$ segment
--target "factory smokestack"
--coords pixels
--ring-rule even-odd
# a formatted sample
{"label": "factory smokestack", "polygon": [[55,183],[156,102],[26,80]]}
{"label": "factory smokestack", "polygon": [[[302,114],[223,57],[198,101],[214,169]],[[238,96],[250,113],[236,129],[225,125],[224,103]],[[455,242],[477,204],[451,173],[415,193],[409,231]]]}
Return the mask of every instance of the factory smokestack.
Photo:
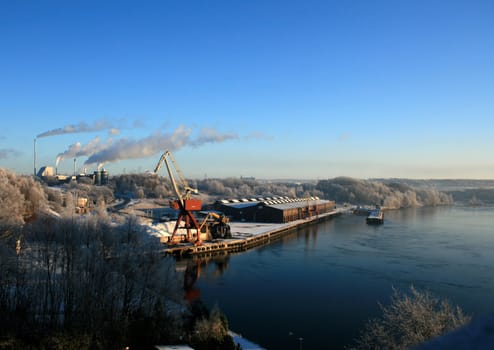
{"label": "factory smokestack", "polygon": [[34,138],[34,176],[36,176],[36,138]]}
{"label": "factory smokestack", "polygon": [[75,177],[76,173],[76,158],[74,158],[74,163],[73,174]]}

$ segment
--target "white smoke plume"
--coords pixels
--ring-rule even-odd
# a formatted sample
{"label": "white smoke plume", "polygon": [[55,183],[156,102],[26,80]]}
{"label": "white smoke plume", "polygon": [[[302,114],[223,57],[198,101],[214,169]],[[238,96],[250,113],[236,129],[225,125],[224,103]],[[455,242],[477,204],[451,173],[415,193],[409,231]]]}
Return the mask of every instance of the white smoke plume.
{"label": "white smoke plume", "polygon": [[102,143],[100,137],[96,137],[87,144],[83,146],[80,142],[70,145],[67,150],[63,152],[58,154],[56,160],[56,167],[58,167],[60,161],[69,158],[79,157],[86,156],[90,156],[95,153],[98,152],[107,147],[112,143],[110,138],[106,143]]}
{"label": "white smoke plume", "polygon": [[191,142],[191,146],[197,147],[202,145],[206,143],[210,143],[221,142],[231,139],[238,139],[238,135],[234,133],[226,134],[221,134],[216,130],[212,128],[203,128],[200,132],[197,138]]}
{"label": "white smoke plume", "polygon": [[47,131],[37,135],[37,138],[47,137],[52,136],[65,134],[80,133],[94,132],[108,129],[111,135],[119,134],[119,130],[112,125],[110,123],[108,120],[98,120],[100,121],[95,121],[93,125],[90,125],[84,122],[77,124],[67,125],[63,127]]}
{"label": "white smoke plume", "polygon": [[184,126],[179,126],[170,133],[165,133],[158,131],[148,136],[141,139],[131,139],[127,138],[115,139],[108,139],[104,144],[98,136],[85,145],[78,142],[69,146],[67,150],[57,155],[56,164],[57,168],[60,161],[67,158],[86,156],[88,157],[84,164],[97,164],[99,168],[105,164],[122,160],[143,158],[154,155],[167,149],[176,150],[186,146],[198,147],[206,143],[221,142],[231,139],[239,138],[236,134],[223,134],[212,128],[203,128],[196,137],[192,138],[192,130]]}
{"label": "white smoke plume", "polygon": [[102,164],[114,162],[121,160],[142,158],[150,156],[166,149],[179,149],[190,143],[190,135],[192,131],[186,127],[180,126],[170,134],[164,134],[159,131],[145,138],[136,140],[123,138],[112,142],[99,151],[94,153],[86,160],[85,164]]}

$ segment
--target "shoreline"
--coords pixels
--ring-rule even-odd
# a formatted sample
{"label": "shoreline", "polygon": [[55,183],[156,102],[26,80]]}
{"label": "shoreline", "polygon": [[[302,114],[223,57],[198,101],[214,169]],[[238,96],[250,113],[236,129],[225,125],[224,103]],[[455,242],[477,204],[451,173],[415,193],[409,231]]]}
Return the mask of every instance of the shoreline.
{"label": "shoreline", "polygon": [[276,224],[249,222],[230,222],[232,237],[231,239],[224,239],[205,242],[199,246],[195,246],[190,243],[181,243],[164,249],[164,254],[176,257],[186,257],[202,255],[213,255],[221,253],[225,253],[245,251],[261,245],[266,245],[278,240],[287,234],[299,228],[321,222],[350,211],[350,209],[345,207],[336,209],[330,212],[318,215],[311,218],[298,220],[282,224]]}

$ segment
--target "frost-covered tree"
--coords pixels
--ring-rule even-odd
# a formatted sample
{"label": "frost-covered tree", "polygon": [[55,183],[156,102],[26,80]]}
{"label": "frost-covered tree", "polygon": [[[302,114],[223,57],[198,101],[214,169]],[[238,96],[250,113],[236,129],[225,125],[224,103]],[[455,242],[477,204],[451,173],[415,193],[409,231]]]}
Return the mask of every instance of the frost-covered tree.
{"label": "frost-covered tree", "polygon": [[204,317],[196,321],[190,341],[196,350],[235,350],[236,347],[231,337],[228,333],[228,323],[224,314],[215,306],[209,314],[204,315]]}
{"label": "frost-covered tree", "polygon": [[[170,314],[172,304],[175,310],[186,310],[181,280],[175,271],[173,259],[161,257],[159,242],[148,237],[135,218],[130,217],[119,226],[94,215],[69,217],[65,219],[41,218],[25,226],[23,233],[22,250],[18,258],[15,254],[14,246],[0,244],[0,276],[2,280],[0,287],[0,308],[2,315],[0,322],[0,338],[7,336],[16,342],[14,348],[32,347],[32,341],[41,341],[45,332],[50,339],[72,334],[87,338],[80,344],[89,344],[93,337],[101,343],[100,347],[81,347],[86,349],[101,348],[123,348],[123,344],[135,342],[131,337],[131,328],[143,320],[151,322],[147,328],[154,330],[156,341],[175,341],[176,329],[184,330],[179,316]],[[34,339],[24,337],[26,328],[37,334]],[[80,340],[74,339],[74,345]]]}
{"label": "frost-covered tree", "polygon": [[438,299],[427,292],[420,292],[412,286],[409,293],[404,293],[394,289],[390,304],[386,306],[381,306],[383,317],[369,320],[365,326],[353,349],[375,349],[402,350],[409,349],[432,338],[457,328],[469,322],[471,317],[465,315],[460,308],[451,306],[447,301]]}
{"label": "frost-covered tree", "polygon": [[404,183],[388,182],[355,179],[346,177],[337,177],[337,178],[325,180],[320,180],[316,186],[316,189],[322,192],[324,198],[331,199],[341,203],[347,202],[354,204],[371,204],[380,205],[393,209],[426,206],[443,205],[448,205],[452,204],[452,197],[433,188],[414,188]]}
{"label": "frost-covered tree", "polygon": [[45,210],[48,206],[47,198],[42,185],[31,176],[26,176],[18,175],[0,167],[0,224],[4,226],[21,225],[25,222],[36,216],[41,210]]}

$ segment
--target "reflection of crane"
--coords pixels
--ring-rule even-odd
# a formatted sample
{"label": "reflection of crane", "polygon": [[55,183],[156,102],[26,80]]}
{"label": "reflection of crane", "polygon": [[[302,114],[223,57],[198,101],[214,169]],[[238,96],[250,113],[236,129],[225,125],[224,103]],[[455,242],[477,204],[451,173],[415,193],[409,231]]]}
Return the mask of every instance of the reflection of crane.
{"label": "reflection of crane", "polygon": [[214,257],[211,262],[209,258],[201,258],[190,260],[187,263],[184,273],[184,285],[185,297],[187,301],[191,302],[197,299],[200,299],[201,294],[200,289],[195,286],[196,282],[200,278],[202,271],[213,263],[214,263],[213,277],[221,276],[228,267],[229,260],[229,256],[227,255],[221,257]]}
{"label": "reflection of crane", "polygon": [[[193,211],[201,210],[202,204],[201,200],[197,199],[191,199],[191,193],[198,193],[197,189],[190,187],[175,161],[170,151],[166,150],[161,157],[155,168],[154,173],[158,172],[164,163],[165,163],[174,191],[178,199],[170,202],[170,207],[179,210],[179,215],[170,240],[173,243],[178,228],[185,228],[187,232],[187,240],[191,241],[190,229],[196,229],[196,239],[195,244],[198,245],[202,244],[199,225],[192,212]],[[184,221],[184,226],[180,227],[182,220]],[[177,175],[178,183],[175,177]],[[175,170],[175,176],[173,169]]]}

